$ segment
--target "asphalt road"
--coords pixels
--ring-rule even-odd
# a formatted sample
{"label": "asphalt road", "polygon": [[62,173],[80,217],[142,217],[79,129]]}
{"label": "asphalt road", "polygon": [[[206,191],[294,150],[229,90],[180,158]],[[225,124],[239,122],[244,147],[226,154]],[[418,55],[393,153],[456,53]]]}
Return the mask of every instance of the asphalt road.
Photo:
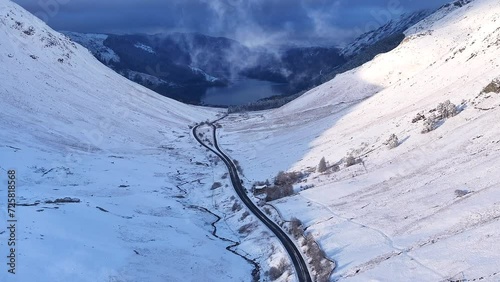
{"label": "asphalt road", "polygon": [[254,215],[265,225],[269,228],[282,243],[289,255],[295,268],[297,277],[300,282],[312,282],[312,279],[305,261],[297,247],[287,234],[274,222],[263,213],[248,196],[240,178],[235,164],[231,160],[220,148],[217,140],[216,127],[212,122],[211,125],[213,129],[213,137],[215,149],[205,144],[197,135],[197,129],[202,125],[199,125],[193,128],[193,134],[196,140],[203,146],[218,156],[226,165],[228,169],[233,187],[241,200]]}

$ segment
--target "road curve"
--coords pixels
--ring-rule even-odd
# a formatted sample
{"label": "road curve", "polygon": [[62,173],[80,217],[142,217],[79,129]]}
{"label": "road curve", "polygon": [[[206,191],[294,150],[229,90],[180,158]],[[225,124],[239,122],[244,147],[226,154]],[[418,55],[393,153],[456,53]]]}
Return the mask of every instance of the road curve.
{"label": "road curve", "polygon": [[287,234],[274,222],[263,213],[248,196],[240,178],[236,167],[229,157],[220,149],[217,139],[217,135],[216,132],[217,128],[214,123],[210,123],[213,129],[213,137],[215,149],[205,144],[197,135],[197,130],[201,125],[195,126],[193,129],[193,136],[200,144],[215,154],[224,162],[228,169],[233,187],[241,200],[254,215],[275,234],[284,246],[290,257],[294,266],[297,277],[300,282],[311,282],[313,281],[311,277],[306,263],[297,247]]}

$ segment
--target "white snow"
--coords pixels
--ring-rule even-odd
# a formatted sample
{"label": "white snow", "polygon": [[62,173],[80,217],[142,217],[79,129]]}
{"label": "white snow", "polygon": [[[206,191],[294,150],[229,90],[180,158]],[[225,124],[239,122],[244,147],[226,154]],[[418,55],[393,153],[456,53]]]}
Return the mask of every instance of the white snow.
{"label": "white snow", "polygon": [[[350,152],[363,159],[363,163],[328,174],[313,173],[307,180],[308,189],[295,196],[274,202],[285,218],[298,217],[338,265],[333,278],[343,281],[441,281],[447,278],[492,281],[499,281],[500,179],[497,174],[500,163],[500,100],[497,93],[481,94],[482,89],[500,75],[500,4],[498,0],[476,0],[465,6],[443,9],[406,31],[407,39],[397,48],[352,71],[340,75],[280,109],[252,114],[231,116],[224,121],[220,139],[221,147],[242,165],[248,187],[255,181],[273,177],[280,170],[305,170],[316,166],[323,156],[332,165]],[[218,235],[241,244],[236,248],[238,252],[258,261],[264,271],[284,257],[283,249],[252,216],[244,217],[245,209],[234,208],[237,201],[222,164],[195,143],[187,126],[216,117],[216,110],[188,106],[158,95],[124,78],[102,65],[85,49],[62,36],[10,1],[0,0],[0,64],[5,71],[0,72],[0,180],[6,184],[6,170],[16,169],[18,173],[17,202],[37,206],[17,206],[18,227],[17,272],[14,281],[97,281],[248,281],[252,265],[224,249],[230,244],[211,235],[214,216],[193,206],[205,207],[223,218],[217,225]],[[460,114],[447,120],[434,131],[421,135],[422,122],[411,123],[418,112],[426,114],[446,99],[458,105],[464,98],[468,104]],[[390,150],[383,144],[393,132],[400,138],[400,146]],[[55,205],[44,202],[66,197],[78,198],[82,202]],[[7,255],[7,232],[0,234],[0,252]],[[0,272],[0,281],[12,281],[5,269]],[[292,273],[286,273],[280,281],[293,280]],[[6,223],[7,213],[2,208],[0,220]],[[456,190],[466,190],[472,192],[458,197]],[[211,190],[213,182],[221,182],[221,188]]]}
{"label": "white snow", "polygon": [[[499,281],[500,250],[498,243],[500,236],[500,178],[497,172],[500,165],[500,93],[481,94],[484,87],[500,76],[500,2],[496,0],[476,0],[462,7],[448,6],[406,31],[407,39],[397,48],[312,90],[282,108],[265,112],[230,116],[223,124],[220,144],[243,166],[248,186],[255,181],[269,179],[282,170],[306,170],[317,165],[323,156],[332,165],[352,152],[363,159],[363,163],[325,175],[313,174],[306,183],[316,186],[297,195],[275,203],[288,218],[294,216],[302,220],[319,241],[329,256],[339,263],[333,278],[343,281],[441,281],[447,278],[492,281]],[[459,105],[463,99],[468,104],[460,114],[447,120],[434,131],[422,135],[423,122],[412,123],[412,119],[421,112],[426,115],[440,103],[447,100]],[[391,151],[383,144],[394,132],[402,143]],[[455,190],[469,190],[469,194],[459,197]]]}
{"label": "white snow", "polygon": [[348,57],[356,55],[365,48],[376,43],[381,40],[393,35],[395,35],[403,31],[408,27],[418,22],[433,12],[429,10],[424,10],[412,13],[404,14],[395,19],[393,19],[383,25],[377,29],[369,31],[361,35],[351,43],[342,49],[341,55]]}
{"label": "white snow", "polygon": [[[60,153],[53,150],[44,151],[17,144],[21,150],[16,150],[4,146],[0,148],[1,159],[10,160],[1,167],[2,180],[6,182],[6,169],[16,169],[18,178],[18,204],[30,204],[41,201],[39,205],[31,207],[17,206],[18,230],[17,256],[18,262],[15,277],[8,274],[4,265],[0,275],[1,281],[31,281],[36,276],[38,281],[174,281],[206,279],[210,281],[227,280],[246,280],[252,268],[245,261],[225,251],[226,243],[211,236],[210,223],[216,218],[188,207],[189,202],[194,200],[201,206],[205,200],[197,200],[196,191],[200,186],[208,190],[207,185],[180,186],[190,192],[188,196],[176,187],[178,177],[181,181],[207,177],[202,173],[187,173],[196,169],[189,162],[188,156],[169,150],[155,149],[143,150],[140,154],[133,150],[115,155],[72,152]],[[80,199],[80,204],[43,204],[48,201],[68,196]],[[179,152],[190,149],[171,144]],[[2,211],[0,218],[4,223],[7,215]],[[1,253],[7,254],[6,246],[2,243]],[[4,233],[1,237],[3,243],[7,240]]]}
{"label": "white snow", "polygon": [[210,75],[206,73],[206,72],[199,68],[193,67],[192,66],[190,67],[193,72],[197,74],[202,74],[207,82],[215,82],[219,80],[218,78]]}
{"label": "white snow", "polygon": [[133,46],[135,47],[143,50],[149,53],[154,54],[156,53],[152,47],[139,42],[138,42]]}
{"label": "white snow", "polygon": [[170,87],[174,87],[178,85],[174,83],[164,80],[152,75],[140,72],[129,70],[128,71],[128,78],[132,80],[133,80],[137,77],[138,77],[143,80],[142,81],[150,83],[150,84],[158,86],[158,85],[165,84],[169,85]]}
{"label": "white snow", "polygon": [[[1,281],[249,281],[253,265],[224,249],[231,244],[212,236],[212,224],[216,217],[193,206],[206,206],[225,220],[217,225],[218,234],[241,244],[236,250],[262,264],[263,271],[268,270],[269,246],[277,243],[262,226],[247,235],[235,232],[241,225],[257,220],[248,215],[245,222],[238,220],[244,211],[232,212],[232,188],[223,186],[219,193],[210,189],[216,177],[220,178],[225,169],[222,163],[215,165],[193,139],[188,126],[200,121],[215,119],[217,110],[186,105],[161,96],[124,78],[99,62],[85,49],[52,29],[17,5],[7,0],[0,0],[0,95],[0,183],[7,183],[7,170],[15,169],[17,173],[17,202],[26,206],[17,206],[16,276],[7,273],[8,232],[0,231]],[[81,203],[50,204],[46,202],[66,197],[79,198]],[[7,223],[7,209],[1,208],[0,215],[1,224]],[[0,205],[5,208],[7,194],[2,193]],[[278,244],[275,256],[284,256]],[[0,191],[7,192],[4,185]],[[228,184],[227,179],[220,182]]]}
{"label": "white snow", "polygon": [[64,31],[63,33],[69,37],[74,41],[82,45],[87,47],[93,54],[103,61],[108,62],[106,63],[113,62],[117,63],[121,61],[120,60],[119,56],[110,48],[104,45],[104,41],[109,37],[105,34],[93,34],[91,33],[87,34],[74,32],[70,32]]}

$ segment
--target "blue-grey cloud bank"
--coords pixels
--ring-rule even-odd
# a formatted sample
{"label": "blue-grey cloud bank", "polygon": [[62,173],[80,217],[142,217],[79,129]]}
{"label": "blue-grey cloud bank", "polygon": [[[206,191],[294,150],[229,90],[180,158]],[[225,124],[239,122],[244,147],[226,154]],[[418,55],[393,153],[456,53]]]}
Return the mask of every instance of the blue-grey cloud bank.
{"label": "blue-grey cloud bank", "polygon": [[197,32],[214,36],[224,36],[238,40],[248,45],[277,44],[291,42],[306,44],[344,44],[358,35],[377,25],[381,25],[391,19],[406,13],[424,9],[432,9],[451,1],[449,0],[295,0],[104,0],[13,0],[45,21],[56,30],[103,33],[154,33],[178,31]]}

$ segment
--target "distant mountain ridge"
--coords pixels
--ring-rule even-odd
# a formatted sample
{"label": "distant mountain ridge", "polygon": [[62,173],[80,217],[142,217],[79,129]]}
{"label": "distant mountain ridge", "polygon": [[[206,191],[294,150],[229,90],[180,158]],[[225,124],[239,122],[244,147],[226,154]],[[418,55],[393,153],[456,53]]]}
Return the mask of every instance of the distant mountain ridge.
{"label": "distant mountain ridge", "polygon": [[[299,47],[295,46],[278,48],[274,46],[254,48],[250,48],[230,38],[208,36],[198,33],[170,33],[150,35],[142,34],[123,35],[103,34],[86,34],[71,32],[64,32],[68,37],[86,47],[102,62],[124,76],[161,94],[183,102],[199,104],[206,90],[212,87],[224,87],[230,84],[238,77],[243,77],[286,84],[283,96],[289,96],[322,84],[339,74],[357,67],[373,59],[376,55],[390,51],[399,45],[405,38],[404,31],[432,14],[433,10],[423,10],[403,15],[397,19],[390,21],[379,28],[364,34],[342,49],[335,47]],[[461,0],[454,4],[445,5],[440,9],[452,8],[472,0]]]}
{"label": "distant mountain ridge", "polygon": [[214,87],[222,87],[228,85],[231,81],[240,76],[261,80],[289,84],[289,93],[293,94],[303,89],[307,82],[320,74],[324,69],[334,65],[343,64],[345,61],[337,48],[319,47],[291,47],[282,49],[277,52],[262,48],[249,48],[234,40],[222,37],[213,37],[197,33],[174,33],[150,35],[142,34],[124,35],[102,34],[86,34],[64,31],[63,33],[76,42],[89,49],[100,61],[126,77],[164,95],[187,103],[198,104],[199,99],[207,88]]}
{"label": "distant mountain ridge", "polygon": [[360,53],[367,48],[386,38],[399,34],[403,34],[405,30],[422,20],[434,12],[433,10],[423,10],[412,13],[404,14],[397,19],[391,20],[377,29],[367,32],[361,35],[352,42],[342,49],[341,54],[346,57],[351,57],[356,55]]}

